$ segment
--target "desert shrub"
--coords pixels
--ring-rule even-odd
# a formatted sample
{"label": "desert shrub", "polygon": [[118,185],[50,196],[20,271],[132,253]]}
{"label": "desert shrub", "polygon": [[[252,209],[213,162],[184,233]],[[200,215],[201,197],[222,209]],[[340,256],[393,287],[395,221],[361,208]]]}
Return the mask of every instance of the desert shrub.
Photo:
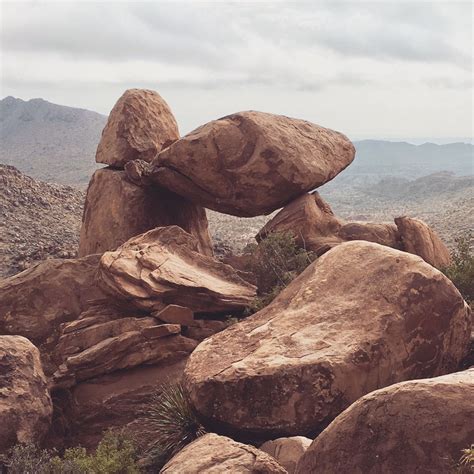
{"label": "desert shrub", "polygon": [[251,270],[254,274],[256,278],[258,290],[258,294],[250,308],[251,312],[258,311],[267,305],[295,278],[311,263],[316,259],[316,254],[298,246],[296,239],[292,233],[288,232],[284,233],[273,233],[269,235],[257,245],[252,243],[246,247],[245,253],[250,254],[252,258],[250,260]]}
{"label": "desert shrub", "polygon": [[39,448],[33,444],[16,444],[10,451],[6,457],[2,462],[7,469],[8,474],[50,474],[51,470],[51,461],[55,455],[54,451]]}
{"label": "desert shrub", "polygon": [[472,237],[471,232],[463,236],[456,239],[456,247],[452,253],[452,264],[449,266],[443,269],[443,271],[448,278],[453,282],[467,302],[472,305],[474,302],[474,253],[472,252],[470,244]]}
{"label": "desert shrub", "polygon": [[186,389],[182,383],[169,383],[162,386],[153,397],[144,414],[144,420],[154,440],[149,450],[148,465],[156,469],[161,467],[174,455],[195,439],[207,433],[200,422],[190,401]]}
{"label": "desert shrub", "polygon": [[474,444],[471,444],[471,446],[467,448],[462,450],[462,454],[459,460],[450,471],[453,474],[474,474]]}

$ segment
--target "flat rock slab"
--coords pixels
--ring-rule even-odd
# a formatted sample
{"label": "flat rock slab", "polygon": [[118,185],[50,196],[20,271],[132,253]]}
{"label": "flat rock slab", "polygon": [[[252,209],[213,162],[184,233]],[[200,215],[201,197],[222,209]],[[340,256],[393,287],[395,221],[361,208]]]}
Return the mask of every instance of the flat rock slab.
{"label": "flat rock slab", "polygon": [[190,357],[185,372],[191,399],[197,410],[215,430],[242,438],[269,439],[280,436],[305,435],[318,432],[353,402],[370,391],[405,380],[439,375],[455,370],[467,351],[471,328],[471,316],[469,308],[454,285],[440,272],[416,256],[374,243],[355,241],[339,245],[314,262],[268,306],[254,315],[208,338],[197,347]]}
{"label": "flat rock slab", "polygon": [[474,369],[434,378],[399,383],[373,392],[358,400],[340,415],[315,439],[298,464],[296,473],[303,474],[314,472],[325,474],[339,472],[374,474],[383,473],[392,474],[420,472],[433,474],[459,472],[456,466],[462,454],[461,450],[471,447],[474,437]]}
{"label": "flat rock slab", "polygon": [[155,182],[205,207],[224,213],[245,217],[267,214],[283,206],[300,195],[330,181],[354,160],[355,150],[348,138],[341,133],[301,120],[255,111],[247,111],[230,115],[203,125],[174,143],[156,156],[151,165],[150,178]]}
{"label": "flat rock slab", "polygon": [[300,459],[312,443],[311,439],[300,436],[294,436],[296,437],[281,438],[268,441],[259,447],[260,450],[269,454],[274,458],[286,469],[289,474],[293,474]]}
{"label": "flat rock slab", "polygon": [[128,302],[138,308],[152,312],[163,309],[164,305],[173,304],[185,306],[193,311],[214,312],[229,310],[242,310],[249,305],[256,293],[255,287],[244,281],[231,266],[222,263],[212,258],[199,253],[197,240],[178,226],[170,226],[155,229],[131,239],[114,252],[106,252],[101,259],[98,272],[99,282],[104,291],[115,297]]}

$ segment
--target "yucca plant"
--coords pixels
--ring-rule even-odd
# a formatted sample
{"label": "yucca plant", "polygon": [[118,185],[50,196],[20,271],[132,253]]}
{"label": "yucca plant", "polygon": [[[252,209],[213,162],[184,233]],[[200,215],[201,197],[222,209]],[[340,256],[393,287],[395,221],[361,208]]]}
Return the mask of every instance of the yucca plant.
{"label": "yucca plant", "polygon": [[473,472],[474,474],[474,444],[472,444],[469,448],[463,449],[462,452],[463,453],[460,460],[460,465],[463,467],[468,469],[468,472]]}

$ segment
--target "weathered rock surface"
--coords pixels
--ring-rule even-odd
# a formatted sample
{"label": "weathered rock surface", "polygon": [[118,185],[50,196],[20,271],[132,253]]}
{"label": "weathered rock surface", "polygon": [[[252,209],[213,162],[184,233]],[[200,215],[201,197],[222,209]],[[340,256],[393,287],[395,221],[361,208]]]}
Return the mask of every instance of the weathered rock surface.
{"label": "weathered rock surface", "polygon": [[168,305],[163,309],[153,314],[156,318],[164,322],[175,324],[179,324],[188,326],[194,324],[194,315],[193,311],[188,308],[182,306],[176,305]]}
{"label": "weathered rock surface", "polygon": [[435,378],[403,382],[372,392],[356,402],[334,420],[314,441],[298,464],[297,472],[303,474],[314,472],[321,473],[348,472],[357,474],[394,473],[440,473],[455,472],[455,467],[461,455],[461,450],[470,446],[474,438],[474,369]]}
{"label": "weathered rock surface", "polygon": [[286,469],[289,474],[293,474],[300,459],[312,443],[311,439],[300,436],[296,436],[294,437],[284,438],[268,441],[259,447],[260,450],[269,454],[274,458]]}
{"label": "weathered rock surface", "polygon": [[114,252],[106,252],[101,259],[99,267],[99,283],[104,290],[113,296],[126,301],[138,308],[150,311],[161,310],[165,305],[174,304],[185,306],[193,311],[212,312],[228,310],[241,310],[248,305],[255,295],[255,287],[244,281],[233,268],[198,252],[198,244],[195,238],[177,226],[170,226],[155,229],[131,239]]}
{"label": "weathered rock surface", "polygon": [[352,143],[342,134],[305,121],[261,112],[247,111],[230,115],[201,126],[158,154],[152,163],[150,178],[155,182],[205,207],[221,212],[246,217],[267,214],[291,201],[300,195],[329,181],[352,162],[355,152]]}
{"label": "weathered rock surface", "polygon": [[269,455],[251,446],[236,442],[229,438],[212,433],[208,433],[188,445],[176,455],[161,469],[160,473],[167,474],[206,474],[227,472],[232,473],[263,473],[267,474],[274,473],[284,473],[288,472]]}
{"label": "weathered rock surface", "polygon": [[0,454],[5,452],[16,443],[38,443],[46,433],[50,425],[52,412],[52,405],[45,376],[43,372],[38,349],[26,338],[19,336],[0,336]]}
{"label": "weathered rock surface", "polygon": [[215,430],[242,438],[267,439],[281,436],[314,434],[357,399],[370,391],[408,379],[434,376],[455,370],[467,351],[471,327],[470,310],[455,287],[445,276],[416,256],[373,243],[355,241],[339,245],[314,262],[268,306],[254,315],[203,341],[190,356],[185,372],[192,401],[198,411]]}
{"label": "weathered rock surface", "polygon": [[425,261],[437,268],[442,268],[451,264],[451,260],[450,253],[447,247],[441,240],[434,230],[421,220],[407,217],[399,217],[394,219],[399,231],[404,250],[411,253],[421,256]]}
{"label": "weathered rock surface", "polygon": [[139,159],[150,161],[160,151],[168,146],[179,138],[179,133],[176,121],[167,103],[155,91],[143,89],[129,89],[122,95],[113,108],[110,114],[97,149],[96,162],[122,168],[128,161]]}
{"label": "weathered rock surface", "polygon": [[103,298],[104,294],[98,287],[95,281],[95,275],[99,261],[100,255],[91,255],[87,257],[76,259],[55,259],[47,260],[19,274],[0,281],[0,333],[25,336],[39,346],[53,336],[59,327],[60,323],[76,319],[83,310],[95,299]]}
{"label": "weathered rock surface", "polygon": [[199,251],[207,255],[212,255],[212,245],[208,230],[208,224],[205,210],[181,197],[161,187],[139,186],[129,181],[125,171],[104,168],[96,171],[90,181],[87,193],[84,210],[79,247],[79,256],[114,250],[130,238],[157,227],[172,225],[178,225],[197,238]]}

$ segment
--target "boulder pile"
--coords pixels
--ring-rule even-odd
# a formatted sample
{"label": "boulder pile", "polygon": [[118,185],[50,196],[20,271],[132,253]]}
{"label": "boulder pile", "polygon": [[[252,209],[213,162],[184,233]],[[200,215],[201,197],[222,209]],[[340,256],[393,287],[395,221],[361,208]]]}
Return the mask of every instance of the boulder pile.
{"label": "boulder pile", "polygon": [[[459,413],[470,400],[471,372],[438,377],[456,371],[467,352],[471,330],[471,311],[452,282],[436,269],[449,264],[450,256],[440,239],[424,222],[399,216],[394,223],[343,222],[314,189],[332,179],[354,160],[354,147],[345,135],[306,121],[254,111],[236,113],[211,122],[180,138],[171,109],[155,91],[134,89],[125,92],[111,112],[97,150],[96,161],[108,165],[94,173],[87,192],[77,259],[45,261],[0,283],[0,419],[9,429],[0,430],[0,455],[17,442],[40,442],[45,435],[47,444],[61,447],[71,444],[94,448],[105,429],[119,426],[143,434],[139,416],[164,382],[184,381],[195,414],[210,433],[194,441],[168,461],[161,472],[313,472],[315,463],[323,470],[335,458],[341,471],[357,458],[353,471],[371,472],[374,461],[359,456],[361,450],[376,446],[391,465],[391,456],[399,456],[397,432],[386,446],[366,425],[386,430],[389,413],[379,413],[379,406],[392,406],[402,433],[405,426],[419,425],[431,415],[453,435],[448,451],[454,453],[473,433],[459,428]],[[214,257],[205,208],[242,217],[268,214],[284,206],[257,235],[258,243],[275,232],[292,232],[299,245],[315,252],[320,257],[281,292],[271,304],[250,317],[245,312],[257,295],[252,276]],[[421,451],[415,448],[405,462],[412,469]],[[432,387],[442,387],[430,402]],[[442,404],[450,405],[445,414],[439,414]],[[358,429],[357,446],[350,434]],[[441,439],[432,436],[433,447]]]}

